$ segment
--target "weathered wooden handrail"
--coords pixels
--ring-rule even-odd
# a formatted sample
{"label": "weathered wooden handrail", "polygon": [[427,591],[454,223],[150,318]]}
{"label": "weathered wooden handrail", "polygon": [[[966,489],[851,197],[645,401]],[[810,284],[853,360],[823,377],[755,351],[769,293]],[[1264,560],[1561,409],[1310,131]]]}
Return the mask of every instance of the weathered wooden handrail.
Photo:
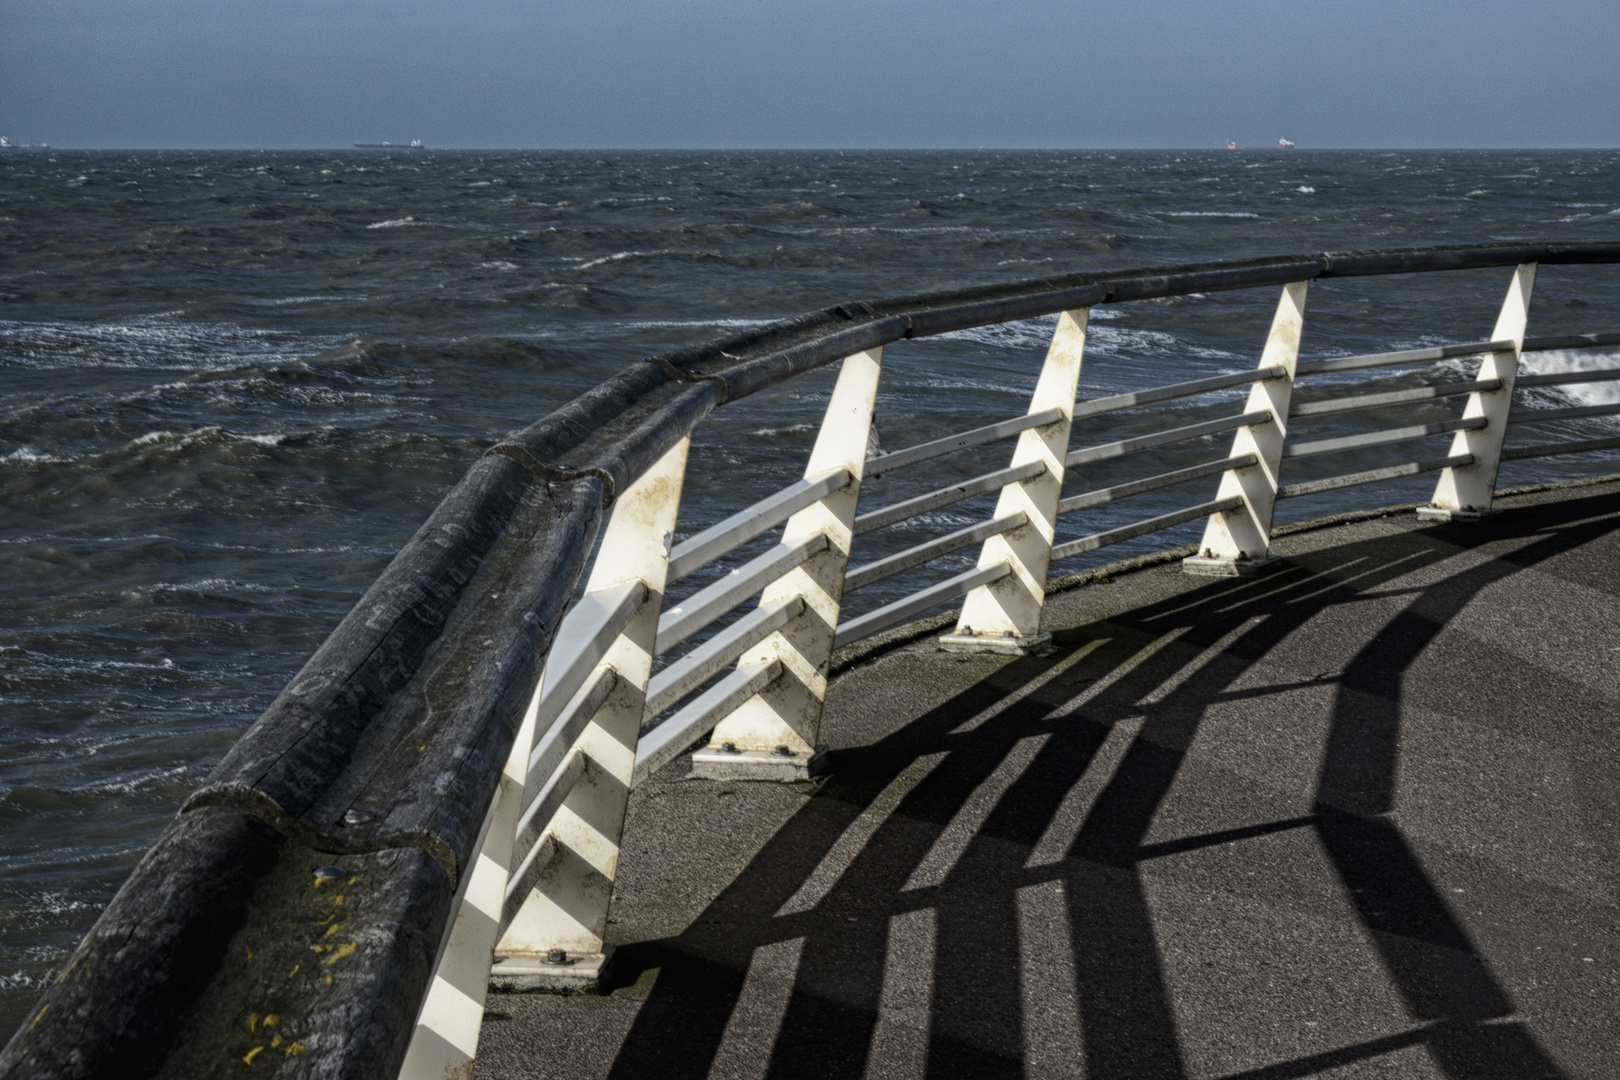
{"label": "weathered wooden handrail", "polygon": [[[0,1057],[0,1077],[205,1075],[242,1061],[264,1075],[431,1076],[470,1061],[491,953],[506,934],[502,979],[521,955],[562,953],[555,975],[601,941],[625,793],[711,729],[716,737],[698,764],[709,775],[804,776],[816,734],[828,651],[967,594],[957,647],[1026,647],[1036,638],[1047,563],[1207,516],[1204,563],[1238,567],[1265,560],[1274,500],[1440,470],[1435,512],[1465,516],[1487,507],[1498,461],[1618,448],[1614,438],[1502,449],[1506,425],[1616,414],[1616,406],[1507,411],[1521,351],[1614,346],[1620,334],[1525,339],[1524,321],[1535,265],[1620,263],[1620,244],[1543,243],[1318,254],[1048,278],[848,303],[647,358],[495,445],[472,467],[324,644],[229,753],[149,851]],[[1028,414],[863,461],[884,344],[1057,312],[1060,324]],[[1259,287],[1284,289],[1272,338],[1256,369],[1075,403],[1086,311],[1096,305]],[[806,478],[669,550],[690,433],[714,408],[842,360],[845,365]],[[1330,278],[1517,267],[1497,328],[1485,342],[1302,362],[1280,327],[1302,319],[1305,284]],[[1015,435],[1012,461],[984,477],[857,518],[862,472],[888,471]],[[1070,450],[1072,424],[1110,413],[1247,384],[1252,390],[1242,413]],[[1473,381],[1289,407],[1295,378],[1481,355]],[[966,489],[1001,492],[988,519],[850,570],[853,534],[909,518]],[[1068,472],[1101,460],[1235,431],[1228,458],[1061,499]],[[1288,445],[1289,418],[1467,395],[1462,417],[1414,427]],[[1276,475],[1283,459],[1455,432],[1450,455],[1283,486]],[[1052,533],[1058,515],[1220,474],[1215,499],[1062,542]],[[977,566],[840,623],[841,594],[975,544],[983,544]],[[663,590],[780,524],[785,531],[773,556],[666,613]],[[650,660],[758,593],[760,606],[653,675]],[[607,507],[615,511],[583,605],[564,621]],[[1615,378],[1611,371],[1521,377],[1519,388]],[[244,1017],[277,1015],[274,1036]],[[587,819],[601,824],[598,840],[578,830]],[[677,711],[637,739],[641,723]]]}

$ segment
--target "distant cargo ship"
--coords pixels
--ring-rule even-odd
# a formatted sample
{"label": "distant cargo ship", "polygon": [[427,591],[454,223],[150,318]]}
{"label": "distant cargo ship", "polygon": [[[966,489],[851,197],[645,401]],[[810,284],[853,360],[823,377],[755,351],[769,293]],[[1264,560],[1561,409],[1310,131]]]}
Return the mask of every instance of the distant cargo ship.
{"label": "distant cargo ship", "polygon": [[49,143],[36,142],[30,139],[24,142],[13,142],[8,137],[0,136],[0,149],[49,149]]}
{"label": "distant cargo ship", "polygon": [[385,141],[378,143],[358,143],[354,144],[356,148],[399,149],[420,149],[424,148],[422,140],[416,139],[407,144],[396,144]]}

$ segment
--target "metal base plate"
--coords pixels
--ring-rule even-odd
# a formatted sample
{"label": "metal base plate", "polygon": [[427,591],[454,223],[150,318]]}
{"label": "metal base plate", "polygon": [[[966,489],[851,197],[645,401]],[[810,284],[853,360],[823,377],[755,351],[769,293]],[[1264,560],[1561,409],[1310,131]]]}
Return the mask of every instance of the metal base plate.
{"label": "metal base plate", "polygon": [[785,756],[769,751],[740,750],[726,753],[711,746],[693,753],[691,775],[696,778],[715,780],[749,780],[787,782],[798,782],[808,780],[816,774],[815,767],[819,754],[797,754]]}
{"label": "metal base plate", "polygon": [[1231,559],[1201,556],[1190,556],[1182,560],[1182,572],[1187,574],[1216,577],[1255,577],[1277,568],[1281,562],[1280,557],[1270,555],[1259,559]]}
{"label": "metal base plate", "polygon": [[602,953],[571,955],[565,964],[547,964],[544,954],[526,953],[497,953],[491,968],[489,985],[491,990],[507,992],[531,992],[574,993],[587,992],[598,986],[612,959],[614,947],[611,943],[604,943]]}
{"label": "metal base plate", "polygon": [[1478,510],[1454,509],[1428,505],[1419,507],[1416,512],[1419,519],[1424,520],[1447,522],[1475,522],[1497,513],[1495,509]]}
{"label": "metal base plate", "polygon": [[989,652],[1013,655],[1028,655],[1051,642],[1051,633],[1041,632],[1031,636],[998,635],[969,633],[955,633],[946,635],[939,639],[941,649],[953,652]]}

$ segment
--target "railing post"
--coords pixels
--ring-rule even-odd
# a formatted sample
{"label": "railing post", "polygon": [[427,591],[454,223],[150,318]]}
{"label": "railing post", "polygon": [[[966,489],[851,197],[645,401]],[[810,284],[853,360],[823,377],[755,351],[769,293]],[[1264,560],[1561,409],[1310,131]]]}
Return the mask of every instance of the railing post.
{"label": "railing post", "polygon": [[[631,784],[638,739],[689,446],[689,438],[681,440],[617,499],[586,589],[586,596],[640,580],[647,595],[598,664],[615,672],[614,685],[572,746],[584,754],[584,771],[536,844],[545,845],[537,878],[497,946],[492,977],[497,986],[520,988],[580,988],[598,982],[612,949],[603,939],[617,865],[625,810]],[[539,789],[550,777],[529,777],[529,788]]]}
{"label": "railing post", "polygon": [[993,519],[1024,512],[1026,525],[986,539],[977,566],[982,569],[1001,564],[1010,565],[1013,573],[968,592],[955,631],[940,640],[946,650],[1026,653],[1051,637],[1039,631],[1047,578],[1089,316],[1089,307],[1061,312],[1028,412],[1032,414],[1058,407],[1063,415],[1049,424],[1022,432],[1014,449],[1011,466],[1043,461],[1046,470],[1002,488]]}
{"label": "railing post", "polygon": [[1243,506],[1209,516],[1198,554],[1183,560],[1183,572],[1212,576],[1253,576],[1274,564],[1277,559],[1269,554],[1269,542],[1302,332],[1309,281],[1299,281],[1284,285],[1258,367],[1284,367],[1285,374],[1253,384],[1244,412],[1268,411],[1270,420],[1238,429],[1229,457],[1255,455],[1255,464],[1223,472],[1216,498],[1242,497]]}
{"label": "railing post", "polygon": [[400,1080],[438,1080],[470,1073],[481,1029],[495,939],[501,913],[535,726],[535,710],[532,706],[525,715],[483,826],[483,840],[455,904],[453,920],[399,1074]]}
{"label": "railing post", "polygon": [[794,781],[808,778],[810,758],[815,753],[826,683],[826,674],[838,617],[881,365],[882,347],[845,357],[804,475],[808,478],[847,469],[851,482],[790,517],[784,526],[783,543],[793,544],[820,533],[827,537],[827,548],[763,589],[760,607],[798,597],[804,601],[804,611],[739,658],[738,669],[780,661],[783,674],[720,720],[708,745],[693,756],[693,775],[706,778]]}
{"label": "railing post", "polygon": [[1501,379],[1499,390],[1470,393],[1461,418],[1466,419],[1482,416],[1488,421],[1485,427],[1455,433],[1450,455],[1472,454],[1472,464],[1445,468],[1441,473],[1430,505],[1418,508],[1419,517],[1434,520],[1477,520],[1490,512],[1517,372],[1528,320],[1528,310],[1538,264],[1529,262],[1516,268],[1490,340],[1514,342],[1512,350],[1486,353],[1475,376],[1476,380]]}

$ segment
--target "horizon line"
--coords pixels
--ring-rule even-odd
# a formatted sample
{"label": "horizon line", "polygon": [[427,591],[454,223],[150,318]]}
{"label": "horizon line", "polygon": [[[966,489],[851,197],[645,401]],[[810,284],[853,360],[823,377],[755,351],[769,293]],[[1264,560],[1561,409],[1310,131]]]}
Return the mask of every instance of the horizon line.
{"label": "horizon line", "polygon": [[1458,151],[1549,152],[1616,151],[1620,145],[1524,146],[1467,145],[1451,146],[1414,145],[1281,147],[1273,145],[1213,146],[929,146],[925,147],[853,146],[514,146],[412,146],[405,142],[388,145],[230,146],[186,146],[43,145],[33,146],[12,144],[7,150],[102,152],[328,152],[358,150],[417,152],[683,153],[937,153],[960,152],[987,153],[1068,153],[1091,152],[1132,153],[1174,153],[1197,152],[1228,153],[1255,152],[1281,153],[1312,152],[1453,152]]}

